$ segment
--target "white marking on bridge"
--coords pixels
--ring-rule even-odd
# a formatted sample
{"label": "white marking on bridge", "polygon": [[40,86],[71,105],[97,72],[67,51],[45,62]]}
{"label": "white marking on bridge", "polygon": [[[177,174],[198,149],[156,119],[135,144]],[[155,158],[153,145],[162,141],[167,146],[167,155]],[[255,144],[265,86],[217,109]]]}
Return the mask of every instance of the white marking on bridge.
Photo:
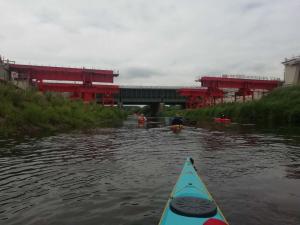
{"label": "white marking on bridge", "polygon": [[190,88],[199,89],[202,87],[200,86],[146,86],[130,85],[119,85],[120,88],[137,89],[173,89]]}

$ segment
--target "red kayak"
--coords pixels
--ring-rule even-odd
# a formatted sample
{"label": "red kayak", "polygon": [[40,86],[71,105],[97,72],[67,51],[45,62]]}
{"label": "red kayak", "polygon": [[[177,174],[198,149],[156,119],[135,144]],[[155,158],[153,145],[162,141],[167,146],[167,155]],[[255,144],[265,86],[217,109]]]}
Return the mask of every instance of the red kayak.
{"label": "red kayak", "polygon": [[214,118],[214,122],[219,123],[231,123],[231,119],[227,118]]}

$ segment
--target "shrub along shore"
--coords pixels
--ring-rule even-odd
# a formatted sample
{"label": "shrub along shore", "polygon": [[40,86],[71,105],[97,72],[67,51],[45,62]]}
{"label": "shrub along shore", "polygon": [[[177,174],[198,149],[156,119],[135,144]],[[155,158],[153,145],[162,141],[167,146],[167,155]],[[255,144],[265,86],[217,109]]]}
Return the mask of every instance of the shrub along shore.
{"label": "shrub along shore", "polygon": [[97,104],[85,104],[81,101],[72,101],[59,95],[49,93],[43,94],[34,90],[29,90],[25,91],[7,83],[0,83],[0,135],[8,136],[9,135],[15,135],[32,134],[44,132],[64,131],[72,129],[81,129],[99,127],[110,127],[121,123],[126,117],[126,113],[117,108],[109,107],[103,107]]}
{"label": "shrub along shore", "polygon": [[251,101],[243,103],[229,103],[207,108],[195,110],[187,111],[184,116],[189,120],[194,121],[198,121],[210,119],[214,117],[218,117],[223,112],[227,117],[231,118],[234,122],[245,123],[253,123],[258,125],[267,126],[300,126],[300,86],[291,86],[289,87],[284,87],[278,88],[274,90],[267,95],[263,97],[259,100]]}
{"label": "shrub along shore", "polygon": [[[243,103],[227,103],[201,109],[187,110],[178,110],[177,112],[186,118],[188,121],[195,122],[212,121],[214,117],[218,117],[222,113],[233,120],[233,122],[244,123],[250,123],[262,126],[268,126],[272,127],[277,126],[291,126],[295,127],[300,126],[300,86],[291,86],[287,87],[281,87],[274,90],[267,95],[258,100],[251,101]],[[176,111],[172,111],[174,115]]]}

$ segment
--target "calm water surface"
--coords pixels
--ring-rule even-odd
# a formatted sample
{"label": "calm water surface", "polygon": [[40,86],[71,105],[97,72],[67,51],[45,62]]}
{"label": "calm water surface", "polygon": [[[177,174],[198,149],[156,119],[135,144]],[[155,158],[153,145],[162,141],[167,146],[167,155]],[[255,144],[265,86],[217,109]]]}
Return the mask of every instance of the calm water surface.
{"label": "calm water surface", "polygon": [[0,140],[0,224],[11,225],[80,225],[124,225],[154,225],[158,224],[164,206],[171,190],[176,181],[186,157],[193,156],[198,171],[221,208],[231,225],[272,225],[277,224],[300,225],[300,144],[299,137],[286,137],[279,135],[258,133],[249,128],[241,129],[209,129],[189,127],[179,134],[173,134],[167,127],[145,128],[137,128],[135,120],[128,120],[122,128],[100,129],[87,133],[60,134],[55,136],[39,138],[28,138],[21,141],[12,140]]}

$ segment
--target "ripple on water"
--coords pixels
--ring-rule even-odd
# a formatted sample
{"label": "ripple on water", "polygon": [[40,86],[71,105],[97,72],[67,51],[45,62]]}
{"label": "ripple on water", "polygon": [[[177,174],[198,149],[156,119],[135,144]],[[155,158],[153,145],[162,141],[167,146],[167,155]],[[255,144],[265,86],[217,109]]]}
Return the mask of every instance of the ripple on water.
{"label": "ripple on water", "polygon": [[21,141],[12,140],[0,141],[0,224],[14,225],[21,224],[147,224],[157,224],[168,196],[181,170],[183,162],[187,156],[192,156],[201,175],[229,220],[233,224],[296,224],[299,219],[300,196],[298,190],[300,182],[299,145],[281,136],[258,134],[254,133],[207,130],[202,128],[185,128],[180,134],[174,134],[166,127],[149,129],[137,128],[132,124],[118,129],[98,129],[90,133],[62,134],[49,137],[28,139]]}

